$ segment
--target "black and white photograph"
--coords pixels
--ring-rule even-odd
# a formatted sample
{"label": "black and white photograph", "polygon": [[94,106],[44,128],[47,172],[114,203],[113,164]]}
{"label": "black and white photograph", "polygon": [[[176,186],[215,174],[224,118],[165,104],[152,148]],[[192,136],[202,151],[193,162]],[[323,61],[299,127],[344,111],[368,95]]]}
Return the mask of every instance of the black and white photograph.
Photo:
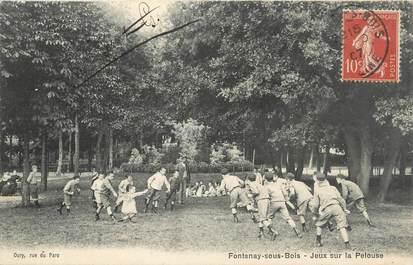
{"label": "black and white photograph", "polygon": [[19,264],[166,264],[335,264],[413,265],[413,1],[225,1],[103,0],[99,1],[0,1],[0,265]]}

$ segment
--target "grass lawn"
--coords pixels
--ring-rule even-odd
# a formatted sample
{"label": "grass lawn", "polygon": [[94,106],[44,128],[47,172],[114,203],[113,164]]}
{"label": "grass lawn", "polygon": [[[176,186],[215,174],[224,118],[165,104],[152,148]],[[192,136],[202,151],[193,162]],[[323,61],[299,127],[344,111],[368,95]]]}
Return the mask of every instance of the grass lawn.
{"label": "grass lawn", "polygon": [[[71,216],[59,215],[56,210],[57,203],[62,197],[62,189],[67,179],[50,181],[48,191],[42,193],[41,208],[23,208],[9,207],[0,209],[0,229],[1,233],[0,248],[53,246],[54,247],[94,247],[99,246],[112,247],[135,246],[174,251],[188,250],[195,251],[273,251],[277,249],[285,251],[314,251],[315,231],[314,227],[300,239],[296,238],[289,226],[278,217],[276,219],[276,228],[281,234],[275,241],[257,239],[258,228],[249,218],[247,213],[241,212],[240,217],[241,223],[233,224],[227,197],[209,198],[189,198],[183,206],[177,206],[174,212],[161,210],[159,214],[143,214],[143,197],[138,198],[138,212],[137,223],[112,223],[106,214],[102,214],[102,220],[95,222],[93,209],[90,202],[89,181],[86,177],[81,180],[82,194],[74,198]],[[396,191],[391,192],[391,203],[383,204],[368,202],[369,212],[378,228],[369,228],[359,213],[353,207],[350,219],[354,230],[350,234],[352,245],[356,251],[376,252],[409,255],[413,247],[413,208],[410,195]],[[343,246],[337,231],[324,233],[324,251],[341,251]],[[148,174],[136,174],[135,179],[139,190],[143,190]],[[193,174],[193,180],[205,179],[205,175]],[[113,183],[117,186],[119,179]],[[299,218],[293,216],[297,223]]]}

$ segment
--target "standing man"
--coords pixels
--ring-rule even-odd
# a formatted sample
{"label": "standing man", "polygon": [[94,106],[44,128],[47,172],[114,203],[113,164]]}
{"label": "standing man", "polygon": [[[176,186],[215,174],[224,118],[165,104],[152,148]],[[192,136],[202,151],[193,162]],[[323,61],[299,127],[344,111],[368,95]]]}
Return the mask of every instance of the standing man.
{"label": "standing man", "polygon": [[178,178],[179,184],[178,199],[178,203],[180,204],[184,204],[185,193],[187,186],[187,169],[186,165],[183,161],[182,159],[178,159],[176,168],[179,173]]}
{"label": "standing man", "polygon": [[38,186],[37,181],[38,183],[38,177],[39,177],[37,173],[38,169],[36,165],[32,165],[32,170],[29,175],[27,179],[27,183],[29,184],[29,190],[30,196],[32,199],[36,207],[40,207],[38,200]]}
{"label": "standing man", "polygon": [[160,198],[160,194],[164,185],[167,187],[167,193],[171,192],[170,191],[170,184],[167,179],[165,175],[166,174],[166,170],[165,168],[161,168],[160,170],[150,177],[147,181],[148,193],[145,204],[145,208],[144,213],[146,213],[151,202],[153,203],[153,209],[152,207],[153,212],[157,213],[158,203],[158,202]]}

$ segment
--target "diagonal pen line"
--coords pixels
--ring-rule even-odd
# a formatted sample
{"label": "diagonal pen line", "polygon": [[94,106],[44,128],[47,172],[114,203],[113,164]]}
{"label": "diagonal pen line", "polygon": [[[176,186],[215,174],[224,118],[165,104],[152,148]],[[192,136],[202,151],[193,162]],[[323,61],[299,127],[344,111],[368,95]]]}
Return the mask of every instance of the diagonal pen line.
{"label": "diagonal pen line", "polygon": [[139,22],[142,20],[153,11],[157,9],[158,8],[159,8],[159,6],[152,9],[147,13],[132,24],[127,28],[124,30],[122,35],[126,33],[134,26]]}
{"label": "diagonal pen line", "polygon": [[130,32],[126,33],[126,36],[128,36],[138,31],[144,26],[145,26],[145,23],[142,23],[140,26]]}
{"label": "diagonal pen line", "polygon": [[122,53],[118,56],[114,58],[110,61],[104,65],[91,75],[75,87],[78,88],[84,84],[102,71],[107,67],[113,63],[117,61],[124,56],[130,53],[134,50],[143,45],[154,39],[161,37],[179,30],[190,25],[200,21],[200,18],[196,20],[192,21],[178,27],[172,29],[153,36],[150,38],[137,44],[128,50]]}

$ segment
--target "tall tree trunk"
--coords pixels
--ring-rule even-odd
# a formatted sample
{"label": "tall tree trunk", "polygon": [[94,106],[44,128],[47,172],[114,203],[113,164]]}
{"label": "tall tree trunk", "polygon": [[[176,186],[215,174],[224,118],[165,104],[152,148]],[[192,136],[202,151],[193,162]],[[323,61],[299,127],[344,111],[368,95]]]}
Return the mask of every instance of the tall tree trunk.
{"label": "tall tree trunk", "polygon": [[370,175],[372,163],[373,143],[372,145],[371,133],[369,125],[362,125],[360,128],[360,143],[361,147],[360,160],[360,172],[358,180],[359,180],[359,184],[365,196],[368,196]]}
{"label": "tall tree trunk", "polygon": [[[4,172],[4,145],[5,135],[0,127],[0,177],[2,177]],[[1,122],[0,124],[1,126]]]}
{"label": "tall tree trunk", "polygon": [[12,165],[13,159],[13,145],[12,138],[13,140],[13,135],[10,134],[9,137],[9,165]]}
{"label": "tall tree trunk", "polygon": [[265,145],[265,149],[266,148],[268,153],[270,156],[270,163],[272,168],[276,167],[275,166],[275,160],[273,150],[274,149],[270,146],[272,145],[267,144],[269,145]]}
{"label": "tall tree trunk", "polygon": [[46,176],[50,175],[49,174],[49,170],[50,158],[50,153],[47,147],[46,150]]}
{"label": "tall tree trunk", "polygon": [[79,131],[79,126],[78,115],[76,112],[75,119],[75,149],[73,157],[74,170],[74,174],[77,175],[79,174],[79,161],[80,145],[79,140],[80,136]]}
{"label": "tall tree trunk", "polygon": [[58,160],[56,174],[57,177],[60,177],[62,173],[63,154],[63,133],[62,129],[60,129],[58,135]]}
{"label": "tall tree trunk", "polygon": [[138,144],[139,144],[138,150],[141,151],[142,151],[143,141],[143,130],[140,126],[139,131],[139,140]]}
{"label": "tall tree trunk", "polygon": [[95,153],[96,155],[96,168],[98,172],[103,172],[102,157],[101,146],[103,138],[104,132],[104,128],[102,127],[100,128],[99,128],[97,140]]}
{"label": "tall tree trunk", "polygon": [[408,153],[408,145],[407,141],[403,138],[402,137],[402,142],[400,148],[400,156],[399,175],[400,179],[402,180],[404,184],[409,185],[408,183],[408,179],[406,176],[407,157]]}
{"label": "tall tree trunk", "polygon": [[327,143],[325,153],[323,155],[323,172],[326,176],[329,173],[330,169],[330,145],[328,144]]}
{"label": "tall tree trunk", "polygon": [[283,155],[282,151],[281,149],[278,153],[277,166],[279,170],[277,175],[280,177],[282,177],[282,166],[283,160],[282,162],[283,157],[282,159]]}
{"label": "tall tree trunk", "polygon": [[310,158],[309,159],[308,168],[311,172],[312,167],[313,169],[314,154],[314,148],[315,147],[311,146]]}
{"label": "tall tree trunk", "polygon": [[47,136],[46,132],[43,132],[41,136],[41,145],[42,143],[41,150],[41,180],[43,187],[43,188],[46,192],[47,188],[47,177],[48,179],[47,170],[47,152],[46,148],[47,140]]}
{"label": "tall tree trunk", "polygon": [[109,163],[109,158],[110,140],[110,129],[109,125],[106,125],[105,128],[104,134],[105,134],[103,150],[103,170],[105,173],[108,169]]}
{"label": "tall tree trunk", "polygon": [[30,195],[29,184],[27,183],[27,179],[30,173],[30,163],[29,158],[30,160],[29,153],[29,136],[27,132],[23,134],[23,171],[22,192],[22,206],[24,207],[28,207],[30,203]]}
{"label": "tall tree trunk", "polygon": [[359,182],[359,176],[361,168],[360,157],[361,159],[361,154],[360,143],[359,138],[357,138],[356,134],[347,129],[343,132],[344,136],[346,145],[346,149],[347,165],[350,179],[356,182]]}
{"label": "tall tree trunk", "polygon": [[315,152],[316,162],[316,166],[317,172],[321,172],[321,159],[320,155],[319,144],[317,143],[315,147]]}
{"label": "tall tree trunk", "polygon": [[304,167],[304,161],[306,152],[306,148],[305,147],[298,149],[299,153],[298,155],[297,153],[297,168],[295,172],[295,177],[296,175],[297,180],[301,180],[302,178],[303,171]]}
{"label": "tall tree trunk", "polygon": [[288,153],[287,167],[287,172],[291,172],[291,173],[295,172],[295,153],[293,148],[289,148]]}
{"label": "tall tree trunk", "polygon": [[384,167],[383,174],[380,180],[380,190],[378,198],[381,203],[385,200],[387,193],[389,187],[392,179],[392,172],[395,165],[396,159],[400,150],[401,136],[400,130],[397,128],[392,128],[390,132],[390,136],[386,150],[384,163]]}
{"label": "tall tree trunk", "polygon": [[72,133],[73,133],[70,128],[69,134],[68,145],[68,162],[67,171],[68,173],[71,172],[72,166],[72,160],[73,162],[72,157]]}
{"label": "tall tree trunk", "polygon": [[91,172],[92,170],[92,165],[93,155],[92,140],[91,142],[92,138],[92,136],[89,142],[88,157],[88,171]]}
{"label": "tall tree trunk", "polygon": [[113,129],[111,128],[109,128],[108,133],[108,138],[109,143],[108,152],[109,157],[108,166],[109,170],[113,169]]}

